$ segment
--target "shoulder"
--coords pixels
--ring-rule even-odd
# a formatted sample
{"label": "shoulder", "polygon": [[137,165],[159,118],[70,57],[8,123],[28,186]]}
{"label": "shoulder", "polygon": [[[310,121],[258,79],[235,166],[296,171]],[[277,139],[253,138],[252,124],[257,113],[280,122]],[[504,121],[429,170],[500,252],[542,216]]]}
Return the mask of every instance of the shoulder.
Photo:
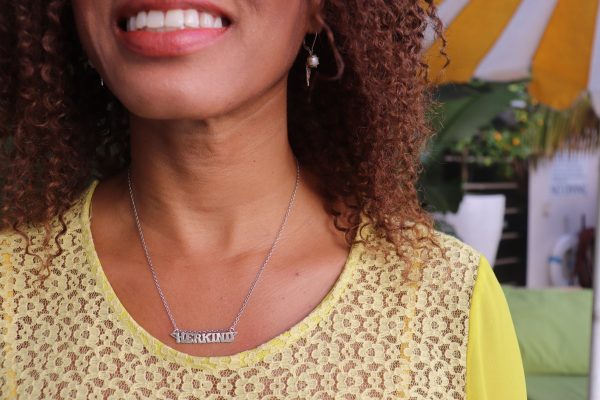
{"label": "shoulder", "polygon": [[453,288],[455,290],[461,290],[470,295],[474,286],[482,259],[481,253],[470,245],[453,236],[436,230],[432,234],[431,243],[427,243],[421,248],[414,252],[413,259],[415,264],[414,268],[418,268],[422,271],[421,280],[421,284],[425,287]]}
{"label": "shoulder", "polygon": [[[484,259],[479,251],[468,244],[455,237],[437,230],[433,230],[428,238],[422,240],[416,244],[404,243],[399,249],[369,224],[365,224],[357,236],[363,239],[366,244],[360,258],[374,264],[381,269],[395,274],[401,273],[403,277],[402,282],[423,287],[443,287],[452,286],[454,290],[460,289],[470,294],[472,290],[481,264]],[[413,237],[414,233],[408,233],[408,238]]]}
{"label": "shoulder", "polygon": [[433,237],[437,245],[432,245],[420,252],[420,256],[416,257],[417,268],[419,269],[419,293],[424,296],[437,298],[439,299],[428,306],[435,308],[443,307],[454,312],[460,311],[467,319],[469,314],[473,293],[476,283],[482,258],[481,252],[457,238],[435,230]]}
{"label": "shoulder", "polygon": [[433,233],[433,238],[438,242],[440,246],[445,252],[449,262],[454,261],[461,261],[464,263],[471,265],[474,263],[479,264],[481,253],[470,245],[451,235],[436,230]]}
{"label": "shoulder", "polygon": [[356,278],[369,282],[379,282],[378,286],[368,289],[374,291],[381,291],[399,301],[407,310],[412,309],[413,320],[423,322],[436,319],[437,315],[448,315],[450,320],[458,320],[463,322],[453,326],[454,331],[467,335],[463,321],[468,321],[475,285],[483,258],[478,250],[458,239],[439,231],[433,231],[431,240],[424,240],[421,246],[403,245],[399,250],[391,243],[369,227],[363,236],[372,246],[366,245],[360,255],[361,275]]}

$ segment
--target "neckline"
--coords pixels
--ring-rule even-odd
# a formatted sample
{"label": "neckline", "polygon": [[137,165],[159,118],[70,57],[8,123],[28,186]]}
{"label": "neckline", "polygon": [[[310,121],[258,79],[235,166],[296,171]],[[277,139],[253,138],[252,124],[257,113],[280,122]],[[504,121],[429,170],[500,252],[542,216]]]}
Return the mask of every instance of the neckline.
{"label": "neckline", "polygon": [[326,317],[342,296],[351,282],[353,273],[359,263],[361,251],[363,244],[358,240],[360,228],[357,233],[341,272],[330,290],[314,309],[301,320],[283,332],[256,347],[233,354],[222,356],[195,356],[177,350],[162,342],[153,336],[134,319],[125,308],[117,296],[105,274],[94,245],[91,229],[91,201],[99,180],[94,180],[84,194],[80,219],[80,225],[82,233],[82,241],[87,261],[90,267],[98,288],[108,303],[110,310],[115,313],[122,326],[126,330],[135,338],[141,341],[145,348],[154,355],[167,361],[175,362],[190,367],[209,369],[220,369],[249,366],[258,363],[267,357],[284,349],[308,334]]}

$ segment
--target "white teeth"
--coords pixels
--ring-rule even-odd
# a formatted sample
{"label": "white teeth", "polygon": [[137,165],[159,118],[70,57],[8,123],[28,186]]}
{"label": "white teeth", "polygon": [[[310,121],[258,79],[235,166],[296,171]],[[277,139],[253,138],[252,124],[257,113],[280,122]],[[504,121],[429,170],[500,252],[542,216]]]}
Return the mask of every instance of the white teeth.
{"label": "white teeth", "polygon": [[184,23],[186,27],[194,28],[198,28],[200,25],[199,19],[199,15],[197,10],[185,10],[184,15]]}
{"label": "white teeth", "polygon": [[201,12],[199,16],[200,27],[203,28],[211,28],[213,27],[215,18],[210,14],[206,12]]}
{"label": "white teeth", "polygon": [[163,28],[164,26],[164,21],[165,17],[164,13],[160,11],[156,11],[152,10],[153,11],[148,11],[147,16],[147,27],[153,29]]}
{"label": "white teeth", "polygon": [[136,17],[130,17],[127,21],[127,30],[130,31],[136,30]]}
{"label": "white teeth", "polygon": [[126,27],[127,31],[131,31],[147,29],[159,31],[166,30],[192,28],[213,28],[218,29],[223,28],[224,22],[222,17],[211,14],[205,11],[200,12],[193,9],[184,10],[180,9],[175,9],[164,12],[157,10],[142,11],[126,20]]}
{"label": "white teeth", "polygon": [[137,14],[136,18],[135,29],[138,30],[146,28],[147,24],[147,13],[144,11],[142,11]]}
{"label": "white teeth", "polygon": [[178,28],[182,29],[184,26],[184,10],[170,10],[166,12],[164,24],[168,28]]}

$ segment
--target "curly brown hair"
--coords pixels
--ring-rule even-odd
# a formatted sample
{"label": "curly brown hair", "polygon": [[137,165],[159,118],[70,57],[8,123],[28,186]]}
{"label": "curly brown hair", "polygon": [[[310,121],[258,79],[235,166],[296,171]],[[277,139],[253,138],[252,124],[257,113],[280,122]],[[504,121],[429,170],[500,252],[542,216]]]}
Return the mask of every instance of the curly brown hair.
{"label": "curly brown hair", "polygon": [[[431,132],[425,116],[430,99],[426,76],[428,69],[421,56],[424,33],[429,23],[444,42],[434,0],[325,0],[322,16],[328,34],[319,36],[316,48],[323,62],[316,83],[308,92],[304,85],[304,57],[300,54],[291,70],[289,82],[289,135],[292,148],[303,166],[321,178],[324,197],[332,204],[342,202],[349,215],[344,215],[332,205],[329,209],[337,228],[345,232],[348,243],[352,242],[362,212],[397,248],[432,237],[433,226],[430,218],[420,205],[416,183],[421,167],[419,156]],[[1,226],[19,228],[36,222],[46,225],[46,242],[59,242],[61,231],[51,239],[51,221],[63,215],[92,179],[110,176],[127,166],[129,154],[127,112],[114,96],[101,85],[94,70],[86,66],[86,57],[78,40],[69,0],[0,0],[0,136]],[[426,228],[415,235],[416,226]]]}

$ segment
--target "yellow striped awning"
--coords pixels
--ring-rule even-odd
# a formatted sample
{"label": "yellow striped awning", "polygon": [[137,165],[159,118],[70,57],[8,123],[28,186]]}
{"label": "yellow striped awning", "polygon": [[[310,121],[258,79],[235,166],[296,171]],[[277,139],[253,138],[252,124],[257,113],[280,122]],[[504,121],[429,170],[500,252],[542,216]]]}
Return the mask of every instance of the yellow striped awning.
{"label": "yellow striped awning", "polygon": [[584,91],[589,91],[596,112],[600,116],[600,0],[441,0],[439,4],[439,14],[445,26],[445,35],[448,41],[446,52],[452,62],[442,71],[445,60],[439,53],[441,40],[432,41],[433,33],[430,29],[425,36],[425,59],[430,66],[429,76],[434,83],[467,82],[474,78],[491,81],[509,81],[530,79],[529,88],[531,95],[539,101],[557,109],[567,109]]}

